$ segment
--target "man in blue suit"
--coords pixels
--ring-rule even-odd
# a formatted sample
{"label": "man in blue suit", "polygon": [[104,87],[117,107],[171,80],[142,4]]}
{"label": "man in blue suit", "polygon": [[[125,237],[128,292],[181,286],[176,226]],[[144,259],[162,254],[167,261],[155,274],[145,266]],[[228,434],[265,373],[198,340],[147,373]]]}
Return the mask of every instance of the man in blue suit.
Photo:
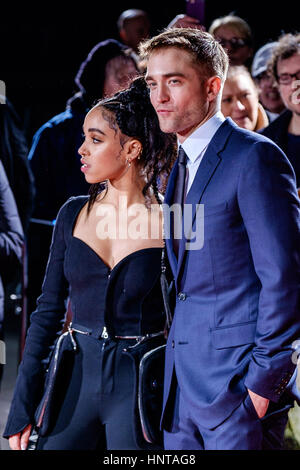
{"label": "man in blue suit", "polygon": [[152,103],[157,112],[163,132],[178,134],[179,155],[170,176],[165,197],[165,207],[184,203],[182,238],[176,243],[177,234],[165,240],[176,287],[176,306],[167,344],[164,399],[162,426],[165,431],[165,449],[276,449],[281,447],[288,410],[293,402],[285,390],[295,370],[293,347],[300,335],[300,257],[299,204],[292,167],[283,152],[267,138],[237,127],[230,118],[225,119],[220,111],[221,95],[229,60],[223,48],[207,33],[184,28],[165,31],[142,44],[140,52],[147,65],[146,80],[149,86]]}

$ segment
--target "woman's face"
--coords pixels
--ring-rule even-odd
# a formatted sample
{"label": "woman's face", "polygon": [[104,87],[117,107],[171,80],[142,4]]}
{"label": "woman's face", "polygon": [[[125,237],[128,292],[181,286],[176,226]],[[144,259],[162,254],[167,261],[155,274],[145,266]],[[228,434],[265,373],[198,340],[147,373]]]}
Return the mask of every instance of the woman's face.
{"label": "woman's face", "polygon": [[214,33],[215,38],[219,41],[226,50],[228,54],[230,61],[230,65],[244,65],[247,61],[253,54],[253,50],[248,44],[244,43],[245,39],[243,35],[236,29],[232,26],[227,26],[223,25],[216,29]]}
{"label": "woman's face", "polygon": [[118,180],[125,173],[127,166],[125,155],[125,146],[122,147],[120,141],[120,132],[118,128],[114,129],[110,127],[109,123],[102,115],[109,112],[102,107],[91,110],[86,116],[83,128],[85,139],[78,152],[81,156],[82,165],[81,170],[84,174],[86,180],[89,184],[93,184],[107,180]]}
{"label": "woman's face", "polygon": [[117,56],[107,62],[105,69],[105,79],[104,83],[103,96],[107,97],[111,96],[121,89],[127,88],[131,82],[138,74],[138,72],[132,59],[128,57],[121,56]]}
{"label": "woman's face", "polygon": [[250,78],[244,74],[240,74],[228,79],[225,82],[222,96],[221,109],[225,117],[231,117],[238,126],[253,131],[256,127],[258,116],[258,93],[255,86]]}

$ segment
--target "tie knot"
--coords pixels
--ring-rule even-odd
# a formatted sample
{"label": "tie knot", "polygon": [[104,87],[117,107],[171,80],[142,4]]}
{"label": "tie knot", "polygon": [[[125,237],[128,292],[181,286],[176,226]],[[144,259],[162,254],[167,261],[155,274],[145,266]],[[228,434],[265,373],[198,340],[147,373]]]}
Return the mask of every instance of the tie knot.
{"label": "tie knot", "polygon": [[187,157],[188,158],[183,148],[180,145],[178,153],[178,163],[184,165],[186,165],[187,161]]}

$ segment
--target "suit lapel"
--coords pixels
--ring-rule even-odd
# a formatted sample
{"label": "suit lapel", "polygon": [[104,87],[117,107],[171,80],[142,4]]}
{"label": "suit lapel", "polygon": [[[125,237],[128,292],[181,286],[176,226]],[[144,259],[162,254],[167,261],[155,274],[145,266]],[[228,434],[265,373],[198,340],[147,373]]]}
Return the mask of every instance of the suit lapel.
{"label": "suit lapel", "polygon": [[[193,224],[196,214],[196,204],[200,204],[202,196],[213,175],[221,160],[220,153],[225,148],[228,139],[236,124],[228,117],[219,128],[210,142],[199,167],[192,185],[187,195],[185,203],[190,205],[189,210],[189,216],[186,222],[185,233],[183,229],[183,236],[179,247],[178,262],[173,249],[173,244],[172,237],[166,238],[166,247],[169,260],[175,279],[178,277],[184,257],[187,240],[185,236],[189,234],[192,230]],[[178,170],[178,161],[177,159],[170,174],[164,201],[164,205],[169,207],[172,203],[172,199]],[[165,209],[165,221],[169,214]]]}
{"label": "suit lapel", "polygon": [[[167,223],[170,225],[170,221],[169,214],[167,207],[171,206],[178,169],[178,158],[174,164],[168,180],[167,188],[164,199],[164,219],[165,227]],[[165,239],[166,245],[167,253],[170,265],[174,276],[176,276],[177,268],[177,259],[173,250],[173,244],[171,235],[172,231],[171,230],[171,226],[169,226],[169,236]],[[165,230],[167,233],[166,227]],[[168,233],[165,234],[168,235]]]}
{"label": "suit lapel", "polygon": [[186,207],[184,215],[184,227],[183,236],[179,248],[177,271],[177,276],[179,275],[185,252],[185,246],[192,230],[196,214],[196,205],[200,204],[202,196],[213,175],[221,161],[220,153],[224,148],[235,124],[234,124],[230,118],[225,120],[218,130],[209,144],[198,169],[192,185],[187,195],[185,202]]}
{"label": "suit lapel", "polygon": [[185,201],[185,207],[183,215],[184,225],[183,236],[179,246],[177,273],[179,272],[185,250],[185,245],[190,233],[191,233],[196,214],[196,205],[200,203],[204,191],[221,160],[219,156],[213,150],[208,148],[200,164],[192,185]]}

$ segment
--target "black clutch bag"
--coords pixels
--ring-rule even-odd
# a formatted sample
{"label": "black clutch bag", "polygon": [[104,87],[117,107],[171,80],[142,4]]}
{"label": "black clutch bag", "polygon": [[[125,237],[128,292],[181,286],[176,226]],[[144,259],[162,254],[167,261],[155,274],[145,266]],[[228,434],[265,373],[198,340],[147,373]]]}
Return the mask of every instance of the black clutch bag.
{"label": "black clutch bag", "polygon": [[169,286],[166,275],[165,248],[162,251],[160,280],[166,320],[164,331],[156,335],[149,335],[140,342],[124,350],[134,361],[134,370],[136,377],[134,408],[135,426],[135,432],[137,444],[146,449],[163,449],[163,434],[160,428],[160,423],[162,412],[165,357],[165,352],[166,340],[171,324],[172,319],[170,305],[170,295],[172,288],[172,282]]}
{"label": "black clutch bag", "polygon": [[161,334],[143,339],[142,341],[123,350],[123,353],[129,356],[133,361],[133,371],[135,378],[135,388],[133,400],[133,418],[135,437],[137,445],[145,450],[158,449],[163,449],[163,434],[160,428],[160,422],[162,409],[163,399],[164,364],[165,358],[165,342],[164,331]]}
{"label": "black clutch bag", "polygon": [[149,443],[163,445],[163,440],[162,433],[160,430],[160,423],[163,400],[164,363],[165,357],[165,344],[163,344],[146,353],[145,353],[140,362],[139,366],[138,403],[139,415],[144,439]]}

